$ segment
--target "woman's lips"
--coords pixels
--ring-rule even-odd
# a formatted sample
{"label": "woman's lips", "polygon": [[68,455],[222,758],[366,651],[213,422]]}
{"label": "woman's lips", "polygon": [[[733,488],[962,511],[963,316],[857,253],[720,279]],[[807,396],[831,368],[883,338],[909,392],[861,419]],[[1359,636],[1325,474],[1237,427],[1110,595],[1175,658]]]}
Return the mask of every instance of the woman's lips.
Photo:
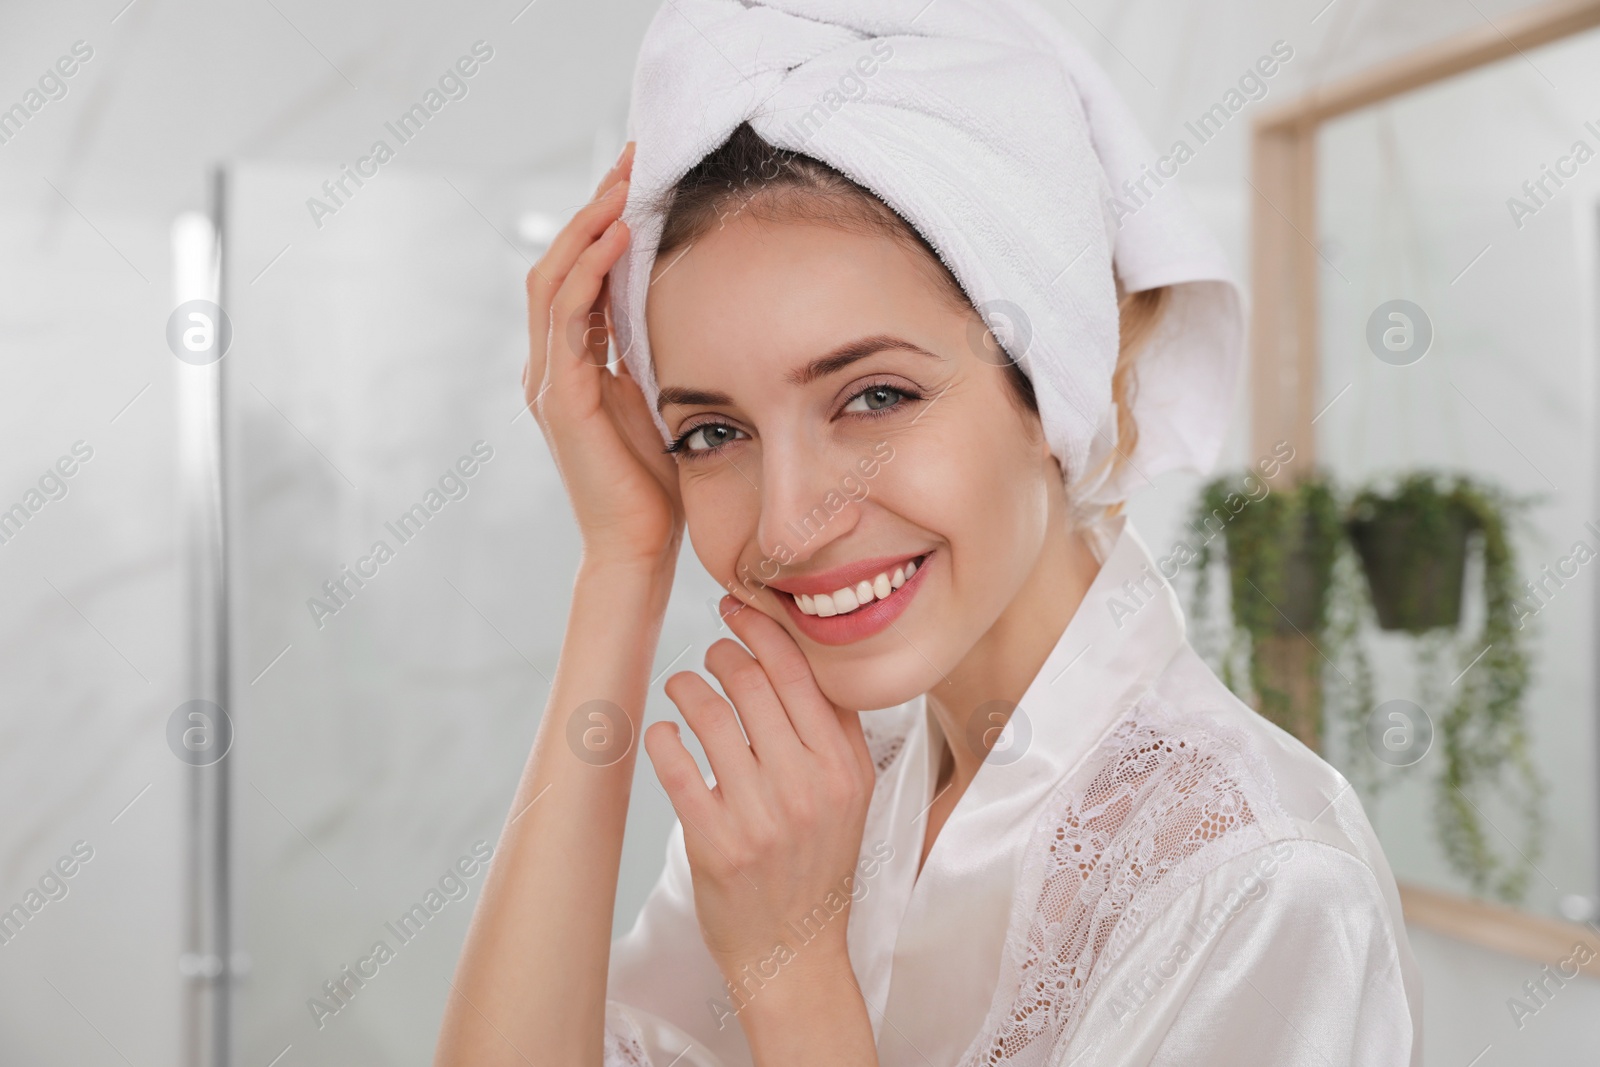
{"label": "woman's lips", "polygon": [[800,607],[795,594],[769,586],[802,633],[820,644],[843,645],[864,639],[885,629],[904,612],[924,581],[924,575],[937,558],[936,553],[931,551],[915,559],[914,573],[887,595],[846,613],[825,617],[807,613]]}

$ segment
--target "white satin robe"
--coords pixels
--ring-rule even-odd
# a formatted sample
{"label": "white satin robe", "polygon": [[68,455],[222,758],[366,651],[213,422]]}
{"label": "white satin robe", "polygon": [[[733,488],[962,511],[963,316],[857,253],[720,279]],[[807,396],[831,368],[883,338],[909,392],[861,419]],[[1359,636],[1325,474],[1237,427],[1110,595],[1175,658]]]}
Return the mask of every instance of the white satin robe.
{"label": "white satin robe", "polygon": [[[1420,1065],[1420,986],[1392,875],[1352,787],[1330,765],[1234,697],[1187,645],[1179,602],[1125,519],[1086,597],[939,834],[920,875],[916,869],[940,758],[942,734],[923,699],[863,716],[880,770],[867,820],[847,928],[848,951],[872,1021],[882,1067],[1162,1065],[1177,1067]],[[606,1065],[745,1067],[753,1061],[735,1010],[782,974],[782,955],[753,963],[734,990],[723,980],[700,938],[681,824],[672,829],[663,872],[631,931],[613,944],[608,985]],[[797,929],[786,947],[803,953],[805,932]]]}

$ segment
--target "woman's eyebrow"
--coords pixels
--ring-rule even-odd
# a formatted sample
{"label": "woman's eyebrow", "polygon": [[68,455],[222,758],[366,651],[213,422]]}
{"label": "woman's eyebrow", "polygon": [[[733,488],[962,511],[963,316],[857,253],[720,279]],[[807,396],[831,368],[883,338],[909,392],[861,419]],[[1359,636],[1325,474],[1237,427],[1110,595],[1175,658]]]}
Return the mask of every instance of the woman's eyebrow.
{"label": "woman's eyebrow", "polygon": [[[900,350],[918,353],[934,359],[944,358],[908,341],[889,335],[874,335],[850,342],[788,374],[785,379],[793,385],[802,386],[838,371],[861,359],[881,351]],[[686,406],[730,406],[734,403],[731,395],[718,391],[668,386],[659,390],[656,404],[658,412],[670,404]]]}
{"label": "woman's eyebrow", "polygon": [[670,404],[689,406],[731,406],[734,398],[723,392],[668,386],[659,390],[656,405],[658,413]]}
{"label": "woman's eyebrow", "polygon": [[874,335],[850,342],[788,374],[787,381],[797,386],[802,386],[835,372],[861,359],[878,352],[888,350],[900,350],[914,352],[936,359],[944,358],[906,340],[890,335]]}

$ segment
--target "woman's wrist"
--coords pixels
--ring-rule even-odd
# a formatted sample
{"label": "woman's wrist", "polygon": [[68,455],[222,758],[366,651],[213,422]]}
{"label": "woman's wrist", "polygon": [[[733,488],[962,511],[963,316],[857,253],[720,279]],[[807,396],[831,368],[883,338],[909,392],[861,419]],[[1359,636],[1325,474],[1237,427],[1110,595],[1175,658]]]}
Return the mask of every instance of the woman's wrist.
{"label": "woman's wrist", "polygon": [[[648,681],[672,586],[674,556],[656,560],[598,554],[586,549],[579,563],[572,590],[561,652],[540,732],[572,730],[573,715],[607,714],[606,708],[624,711],[633,726],[619,735],[625,744],[615,759],[582,759],[592,767],[615,767],[624,781],[629,781],[643,719]],[[555,752],[573,743],[570,738],[535,745],[530,757],[530,773],[545,786]],[[595,780],[617,778],[614,773],[588,777]],[[611,722],[609,729],[621,728],[621,722]],[[588,705],[601,701],[598,711]]]}
{"label": "woman's wrist", "polygon": [[675,541],[658,554],[632,554],[586,548],[580,558],[575,585],[583,589],[598,588],[612,595],[625,595],[630,600],[637,596],[659,602],[663,611],[673,583],[680,541]]}
{"label": "woman's wrist", "polygon": [[876,1065],[876,1047],[870,1016],[847,954],[840,952],[808,952],[804,945],[741,1007],[738,1015],[757,1064],[767,1067],[824,1062],[832,1064]]}

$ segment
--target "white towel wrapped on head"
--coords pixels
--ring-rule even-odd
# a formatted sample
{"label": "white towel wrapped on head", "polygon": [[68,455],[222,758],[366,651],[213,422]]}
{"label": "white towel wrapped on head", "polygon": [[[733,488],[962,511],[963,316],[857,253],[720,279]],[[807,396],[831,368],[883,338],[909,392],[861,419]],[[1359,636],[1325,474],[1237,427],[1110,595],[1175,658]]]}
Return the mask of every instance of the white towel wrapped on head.
{"label": "white towel wrapped on head", "polygon": [[[633,231],[629,249],[612,271],[612,307],[623,359],[653,407],[657,390],[645,326],[645,303],[663,217],[653,208],[680,178],[746,120],[770,144],[824,161],[876,195],[933,245],[1002,344],[1033,381],[1045,432],[1078,505],[1115,504],[1165,470],[1206,470],[1217,458],[1231,411],[1243,337],[1241,295],[1218,245],[1174,184],[1157,189],[1147,175],[1158,157],[1102,70],[1051,17],[1028,0],[666,0],[647,31],[638,59],[629,124],[637,146],[625,220]],[[1134,407],[1138,444],[1110,476],[1117,432],[1111,386],[1118,350],[1117,283],[1125,292],[1175,286],[1163,326],[1140,353]],[[1128,198],[1123,183],[1143,180],[1150,195],[1132,214],[1112,207],[1113,197]]]}

